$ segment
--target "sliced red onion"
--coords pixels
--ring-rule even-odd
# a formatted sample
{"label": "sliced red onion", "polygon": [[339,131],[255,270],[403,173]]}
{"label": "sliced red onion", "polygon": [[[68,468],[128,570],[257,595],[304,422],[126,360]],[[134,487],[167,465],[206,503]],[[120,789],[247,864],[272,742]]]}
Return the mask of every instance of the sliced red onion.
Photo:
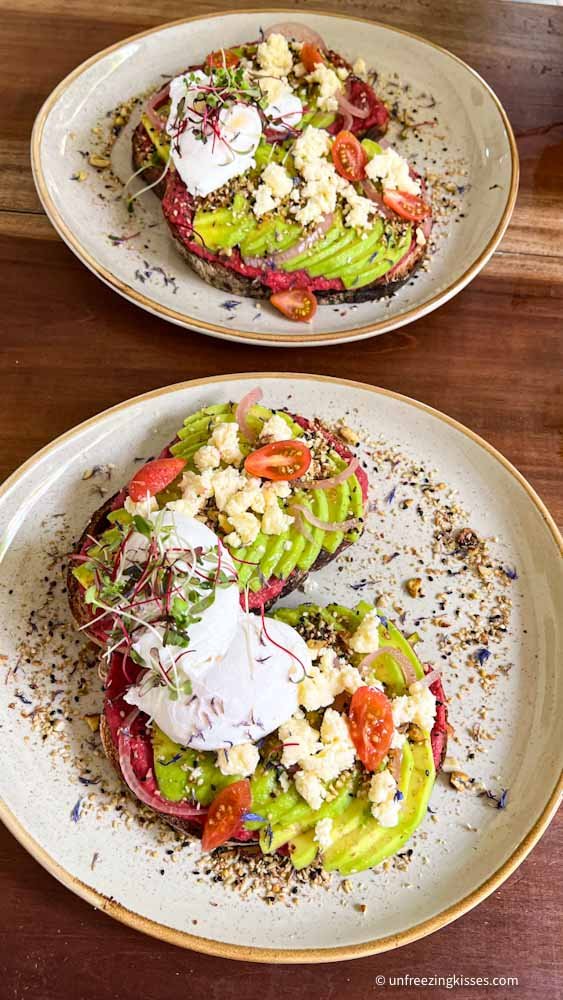
{"label": "sliced red onion", "polygon": [[430,237],[433,225],[433,218],[430,216],[423,220],[420,227],[427,241]]}
{"label": "sliced red onion", "polygon": [[399,784],[401,776],[403,753],[401,749],[396,749],[389,757],[389,770],[396,783]]}
{"label": "sliced red onion", "polygon": [[151,96],[145,108],[145,113],[153,126],[158,131],[164,131],[165,123],[164,119],[157,113],[157,108],[168,98],[169,94],[170,83],[167,83],[161,90]]}
{"label": "sliced red onion", "polygon": [[345,481],[354,474],[360,463],[355,456],[350,462],[347,467],[335,476],[321,480],[317,480],[307,483],[302,484],[302,488],[313,489],[328,489],[338,485]]}
{"label": "sliced red onion", "polygon": [[300,512],[306,520],[314,526],[322,529],[326,531],[347,531],[359,526],[359,519],[353,518],[340,522],[332,522],[324,521],[316,517],[309,509],[302,505],[298,504],[294,504],[287,509],[291,514],[294,510]]}
{"label": "sliced red onion", "polygon": [[419,683],[425,687],[429,687],[437,681],[441,679],[441,674],[437,669],[433,669],[425,674],[424,678],[420,679]]}
{"label": "sliced red onion", "polygon": [[258,257],[243,257],[244,263],[252,267],[258,267],[263,269],[273,265],[277,266],[294,258],[311,247],[326,234],[332,225],[334,218],[334,213],[329,213],[322,218],[317,227],[310,233],[292,246],[282,251],[278,251],[266,256]]}
{"label": "sliced red onion", "polygon": [[396,218],[395,214],[384,202],[382,192],[379,191],[374,183],[368,179],[361,180],[361,186],[364,193],[377,207],[379,213],[384,217],[389,219]]}
{"label": "sliced red onion", "polygon": [[347,99],[343,93],[337,94],[338,107],[340,112],[345,115],[349,115],[353,118],[365,119],[370,115],[370,108],[361,108],[353,104]]}
{"label": "sliced red onion", "polygon": [[254,441],[256,437],[256,433],[250,428],[247,422],[247,415],[250,409],[262,399],[263,395],[263,391],[258,387],[247,393],[238,404],[235,413],[235,418],[244,437],[249,441]]}
{"label": "sliced red onion", "polygon": [[326,51],[327,47],[322,36],[307,26],[296,22],[281,22],[268,28],[263,35],[266,40],[271,34],[281,34],[287,39],[302,43],[309,43],[314,45],[323,51]]}
{"label": "sliced red onion", "polygon": [[139,800],[159,812],[187,820],[200,819],[207,814],[207,808],[202,808],[186,802],[169,802],[159,795],[148,791],[143,782],[139,780],[135,774],[131,761],[131,736],[126,730],[120,730],[118,738],[119,761],[122,775],[128,787]]}
{"label": "sliced red onion", "polygon": [[379,658],[383,655],[390,655],[398,664],[401,667],[407,687],[414,683],[418,680],[416,673],[412,664],[406,655],[393,647],[389,646],[385,646],[379,648],[362,659],[359,665],[359,669],[361,673],[375,662]]}
{"label": "sliced red onion", "polygon": [[295,525],[299,533],[309,542],[313,543],[314,539],[311,532],[304,522],[303,516],[301,512],[294,507],[293,510],[295,511],[294,515],[295,519]]}

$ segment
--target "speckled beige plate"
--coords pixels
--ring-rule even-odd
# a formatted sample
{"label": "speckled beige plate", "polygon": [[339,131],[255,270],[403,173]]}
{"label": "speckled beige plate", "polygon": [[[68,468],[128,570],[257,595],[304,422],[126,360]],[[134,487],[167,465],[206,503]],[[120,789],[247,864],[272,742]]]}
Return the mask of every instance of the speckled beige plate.
{"label": "speckled beige plate", "polygon": [[[308,375],[257,374],[193,381],[153,392],[119,405],[73,429],[32,458],[5,484],[0,499],[3,562],[0,567],[0,662],[5,676],[0,686],[0,816],[24,846],[50,871],[73,891],[122,921],[158,937],[191,948],[235,958],[277,962],[322,961],[354,957],[392,948],[438,929],[486,897],[515,869],[543,832],[555,810],[560,792],[561,746],[558,728],[563,713],[561,540],[545,507],[520,474],[486,443],[449,418],[405,397],[357,383]],[[332,421],[342,416],[362,433],[371,484],[372,514],[350,562],[345,558],[311,579],[307,599],[351,603],[383,593],[390,616],[403,612],[404,632],[420,631],[422,659],[441,666],[458,740],[451,748],[462,768],[497,795],[508,788],[507,809],[474,794],[454,792],[444,776],[438,781],[430,803],[436,815],[427,817],[413,840],[414,856],[405,868],[351,877],[349,894],[336,876],[329,890],[307,887],[296,904],[267,906],[255,892],[245,899],[203,876],[198,845],[175,850],[174,836],[162,823],[141,826],[134,803],[125,795],[115,811],[120,787],[82,716],[99,710],[101,693],[95,670],[83,663],[84,644],[69,622],[59,563],[100,501],[126,480],[139,461],[157,452],[173,436],[186,414],[213,402],[238,399],[258,382],[268,403]],[[481,577],[462,572],[463,561],[434,550],[434,515],[456,504],[468,513],[454,515],[453,528],[469,526],[490,542],[493,590],[487,597]],[[513,602],[512,624],[500,642],[491,642],[486,672],[494,675],[494,691],[483,691],[473,657],[478,643],[444,661],[441,648],[445,637],[470,624],[468,612],[493,617],[507,598]],[[413,600],[404,591],[404,581],[415,574],[424,577],[425,598]],[[468,733],[479,722],[485,735],[479,744]],[[381,453],[372,457],[378,437],[385,443]],[[447,592],[443,612],[436,595]]]}
{"label": "speckled beige plate", "polygon": [[[152,29],[103,51],[80,66],[53,91],[38,115],[32,138],[32,164],[39,196],[55,228],[80,259],[109,286],[146,310],[182,326],[227,339],[288,346],[331,344],[365,338],[399,327],[428,313],[460,291],[484,266],[502,238],[514,206],[518,182],[518,159],[514,138],[505,113],[494,93],[474,71],[446,50],[409,33],[372,22],[331,14],[263,10],[221,14],[191,19]],[[290,323],[267,305],[257,308],[253,299],[230,296],[203,283],[180,258],[172,242],[158,202],[152,193],[145,195],[134,219],[127,216],[123,199],[107,190],[105,173],[98,174],[82,154],[97,148],[101,138],[90,133],[101,122],[104,133],[110,129],[107,114],[126,100],[160,84],[164,74],[174,74],[199,61],[221,41],[226,47],[258,36],[258,30],[285,19],[304,22],[322,34],[328,44],[352,60],[361,55],[379,74],[377,88],[382,97],[410,113],[410,121],[420,123],[436,117],[438,124],[409,131],[406,140],[397,139],[400,127],[393,125],[388,135],[423,173],[438,176],[448,187],[435,187],[437,204],[453,203],[452,212],[435,227],[431,266],[390,298],[355,306],[322,306],[311,325]],[[112,158],[115,174],[124,181],[131,175],[131,133],[141,113],[137,110],[114,146]]]}

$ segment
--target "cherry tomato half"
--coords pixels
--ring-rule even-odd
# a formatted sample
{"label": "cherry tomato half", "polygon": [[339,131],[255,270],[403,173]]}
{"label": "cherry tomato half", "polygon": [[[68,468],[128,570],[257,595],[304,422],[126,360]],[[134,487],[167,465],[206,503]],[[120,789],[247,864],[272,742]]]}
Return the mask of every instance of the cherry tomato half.
{"label": "cherry tomato half", "polygon": [[390,208],[403,219],[414,222],[420,222],[431,215],[431,208],[421,197],[408,193],[395,190],[386,190],[383,195],[384,204]]}
{"label": "cherry tomato half", "polygon": [[307,289],[298,288],[275,293],[270,298],[270,303],[292,321],[311,322],[317,310],[317,301],[313,293]]}
{"label": "cherry tomato half", "polygon": [[394,729],[391,704],[384,692],[365,686],[356,690],[350,702],[348,723],[351,738],[356,748],[358,756],[368,771],[375,771],[390,748]]}
{"label": "cherry tomato half", "polygon": [[332,158],[337,172],[348,181],[352,182],[357,181],[365,177],[365,165],[367,161],[367,155],[366,151],[357,138],[350,132],[345,130],[338,133],[332,146]]}
{"label": "cherry tomato half", "polygon": [[245,461],[245,469],[250,475],[275,481],[293,480],[304,475],[310,466],[312,457],[309,448],[303,443],[298,440],[277,441],[264,446],[248,455]]}
{"label": "cherry tomato half", "polygon": [[129,495],[134,502],[142,501],[147,495],[154,496],[166,488],[183,470],[186,464],[186,460],[181,458],[167,458],[163,459],[157,459],[148,463],[137,471],[130,482],[128,488]]}
{"label": "cherry tomato half", "polygon": [[234,51],[227,49],[221,49],[209,54],[205,61],[206,66],[213,69],[230,68],[236,67],[240,62],[240,58]]}
{"label": "cherry tomato half", "polygon": [[325,61],[324,60],[323,53],[318,47],[311,43],[304,43],[301,50],[300,57],[301,61],[309,73],[314,71],[316,65]]}
{"label": "cherry tomato half", "polygon": [[252,797],[249,779],[244,779],[227,786],[215,797],[209,809],[202,837],[202,847],[204,851],[210,851],[223,844],[231,838],[240,825],[243,814],[250,810]]}

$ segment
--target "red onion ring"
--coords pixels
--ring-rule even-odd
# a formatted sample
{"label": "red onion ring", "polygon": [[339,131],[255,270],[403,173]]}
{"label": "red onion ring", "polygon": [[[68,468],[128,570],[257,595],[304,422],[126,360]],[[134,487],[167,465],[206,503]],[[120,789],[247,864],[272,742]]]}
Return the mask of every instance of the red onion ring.
{"label": "red onion ring", "polygon": [[250,409],[262,399],[264,393],[258,386],[245,395],[242,400],[238,403],[235,413],[235,418],[244,437],[249,441],[254,441],[257,435],[248,425],[246,417]]}
{"label": "red onion ring", "polygon": [[364,657],[358,666],[361,673],[377,659],[383,655],[390,655],[398,664],[401,668],[407,687],[414,683],[418,680],[416,673],[412,664],[406,655],[393,647],[389,646],[385,646],[378,649]]}
{"label": "red onion ring", "polygon": [[299,242],[283,251],[278,251],[266,256],[258,257],[244,257],[244,263],[253,267],[259,267],[264,269],[272,265],[276,265],[290,260],[307,250],[317,242],[330,228],[333,222],[334,217],[334,213],[327,213],[323,218],[317,227],[309,234],[301,239]]}
{"label": "red onion ring", "polygon": [[441,676],[440,672],[436,669],[432,669],[427,673],[425,674],[424,678],[420,679],[419,682],[422,685],[426,687],[431,687],[437,680],[441,680]]}
{"label": "red onion ring", "polygon": [[384,203],[382,194],[371,180],[365,179],[360,182],[363,192],[377,207],[379,213],[384,217],[389,219],[396,218],[395,213]]}
{"label": "red onion ring", "polygon": [[339,522],[330,522],[324,521],[316,517],[309,509],[302,505],[298,504],[294,504],[288,508],[288,512],[299,511],[307,521],[314,526],[322,529],[326,531],[347,531],[359,526],[359,519],[355,518],[351,518],[345,521]]}
{"label": "red onion ring", "polygon": [[198,807],[186,802],[182,803],[169,802],[159,795],[148,792],[144,784],[136,776],[131,763],[131,736],[129,732],[122,729],[118,735],[119,762],[123,778],[130,790],[140,801],[161,813],[187,820],[200,819],[207,814],[207,808]]}
{"label": "red onion ring", "polygon": [[370,115],[370,108],[360,108],[349,101],[342,92],[337,97],[339,111],[344,115],[349,115],[353,118],[365,119]]}
{"label": "red onion ring", "polygon": [[329,489],[342,483],[354,474],[360,463],[358,459],[354,456],[346,468],[336,475],[332,477],[307,483],[303,483],[301,487],[308,489]]}
{"label": "red onion ring", "polygon": [[299,23],[293,22],[281,22],[268,28],[264,34],[265,40],[273,34],[282,34],[286,39],[304,43],[309,43],[314,45],[323,51],[326,51],[327,47],[322,37],[312,29]]}
{"label": "red onion ring", "polygon": [[168,82],[162,89],[151,96],[145,108],[145,113],[153,126],[159,132],[164,130],[165,123],[162,117],[157,114],[157,107],[162,104],[169,95],[170,82]]}
{"label": "red onion ring", "polygon": [[389,770],[396,783],[399,784],[401,775],[403,752],[400,750],[394,750],[392,755],[390,755],[389,762]]}
{"label": "red onion ring", "polygon": [[302,513],[294,508],[295,512],[295,525],[298,531],[308,542],[313,543],[314,539],[312,534],[307,527],[304,522]]}

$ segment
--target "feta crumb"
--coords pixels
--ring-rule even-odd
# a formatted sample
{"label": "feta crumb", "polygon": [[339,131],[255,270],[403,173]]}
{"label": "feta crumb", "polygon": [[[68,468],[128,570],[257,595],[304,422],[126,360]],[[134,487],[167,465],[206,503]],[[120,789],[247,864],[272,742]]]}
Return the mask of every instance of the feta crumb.
{"label": "feta crumb", "polygon": [[296,764],[302,759],[320,750],[319,732],[310,725],[306,719],[295,716],[278,729],[278,734],[283,746],[281,761],[284,767],[290,767]]}
{"label": "feta crumb", "polygon": [[372,814],[382,827],[395,827],[399,821],[400,805],[400,800],[396,799],[397,783],[388,769],[375,774],[371,780],[367,797],[372,804]]}
{"label": "feta crumb", "polygon": [[239,471],[231,466],[226,468],[219,470],[213,474],[212,485],[216,505],[219,511],[225,510],[229,500],[244,486],[244,480]]}
{"label": "feta crumb", "polygon": [[221,458],[219,450],[214,445],[204,445],[196,451],[193,457],[193,461],[196,467],[201,471],[218,468],[220,464]]}
{"label": "feta crumb", "polygon": [[360,230],[367,230],[371,228],[374,220],[375,206],[371,200],[356,193],[352,185],[350,185],[351,191],[346,193],[346,201],[350,207],[346,214],[345,221],[347,226]]}
{"label": "feta crumb", "polygon": [[260,439],[265,439],[271,442],[291,440],[292,435],[287,423],[279,414],[275,414],[265,422],[260,433]]}
{"label": "feta crumb", "polygon": [[217,752],[217,764],[222,774],[227,775],[239,775],[245,777],[252,775],[256,769],[259,761],[259,753],[257,747],[251,743],[245,743],[227,750],[221,749]]}
{"label": "feta crumb", "polygon": [[290,515],[285,514],[279,505],[278,499],[274,491],[268,489],[264,489],[265,510],[262,519],[262,531],[268,535],[280,535],[287,531],[294,521],[294,517]]}
{"label": "feta crumb", "polygon": [[436,699],[428,687],[418,680],[409,687],[409,695],[403,695],[393,699],[391,703],[394,724],[396,728],[405,723],[414,723],[427,733],[431,731],[434,724],[436,712]]}
{"label": "feta crumb", "polygon": [[345,81],[349,75],[349,71],[346,67],[342,66],[336,69],[336,73],[341,81]]}
{"label": "feta crumb", "polygon": [[257,513],[263,513],[265,506],[265,501],[259,478],[249,477],[244,484],[243,488],[230,498],[225,508],[226,516],[236,515],[244,513],[250,509]]}
{"label": "feta crumb", "polygon": [[274,197],[281,200],[289,194],[293,188],[293,181],[285,167],[280,164],[271,161],[265,168],[262,174],[262,182],[267,185]]}
{"label": "feta crumb", "polygon": [[261,68],[267,75],[278,78],[287,77],[293,68],[293,58],[286,37],[277,33],[273,33],[263,42],[258,45],[257,52],[257,60]]}
{"label": "feta crumb", "polygon": [[237,549],[242,547],[242,541],[240,537],[235,530],[225,535],[223,540],[225,545],[230,549]]}
{"label": "feta crumb", "polygon": [[369,179],[382,182],[384,190],[393,190],[397,189],[405,193],[420,194],[420,184],[410,176],[408,162],[391,147],[387,147],[380,153],[375,155],[366,165],[366,174]]}
{"label": "feta crumb", "polygon": [[156,497],[147,495],[147,497],[140,501],[134,502],[129,495],[127,496],[124,502],[124,509],[133,516],[139,515],[142,517],[147,518],[149,514],[159,509]]}
{"label": "feta crumb", "polygon": [[297,771],[294,779],[296,788],[299,793],[313,810],[320,809],[326,796],[326,789],[322,782],[315,775],[301,771]]}
{"label": "feta crumb", "polygon": [[302,171],[305,165],[326,156],[330,148],[330,139],[329,135],[325,130],[316,128],[309,124],[304,131],[299,135],[294,144],[293,151],[294,161],[298,170]]}
{"label": "feta crumb", "polygon": [[364,618],[348,642],[349,647],[354,651],[360,653],[368,653],[376,651],[379,647],[379,619],[375,611],[370,611]]}
{"label": "feta crumb", "polygon": [[314,840],[319,846],[321,850],[328,848],[331,844],[332,840],[331,835],[332,834],[333,818],[327,817],[316,823],[314,831]]}
{"label": "feta crumb", "polygon": [[285,77],[279,78],[271,76],[260,77],[258,81],[262,93],[267,100],[268,105],[275,104],[294,92]]}
{"label": "feta crumb", "polygon": [[229,519],[240,539],[243,545],[249,545],[254,542],[260,531],[260,522],[255,514],[248,512],[229,515]]}
{"label": "feta crumb", "polygon": [[215,426],[210,438],[209,444],[216,447],[220,454],[222,461],[229,465],[239,465],[243,457],[239,445],[239,427],[237,421],[220,423]]}
{"label": "feta crumb", "polygon": [[253,207],[253,213],[258,218],[266,214],[275,210],[278,204],[271,191],[268,185],[264,184],[260,184],[256,192]]}
{"label": "feta crumb", "polygon": [[318,63],[313,71],[306,78],[309,83],[319,83],[319,88],[318,105],[319,109],[327,111],[336,111],[338,107],[338,101],[336,95],[342,92],[342,83],[337,74],[334,70],[328,67],[323,63]]}
{"label": "feta crumb", "polygon": [[365,60],[361,57],[358,57],[355,61],[353,65],[353,74],[359,77],[364,77],[367,73],[367,68]]}

